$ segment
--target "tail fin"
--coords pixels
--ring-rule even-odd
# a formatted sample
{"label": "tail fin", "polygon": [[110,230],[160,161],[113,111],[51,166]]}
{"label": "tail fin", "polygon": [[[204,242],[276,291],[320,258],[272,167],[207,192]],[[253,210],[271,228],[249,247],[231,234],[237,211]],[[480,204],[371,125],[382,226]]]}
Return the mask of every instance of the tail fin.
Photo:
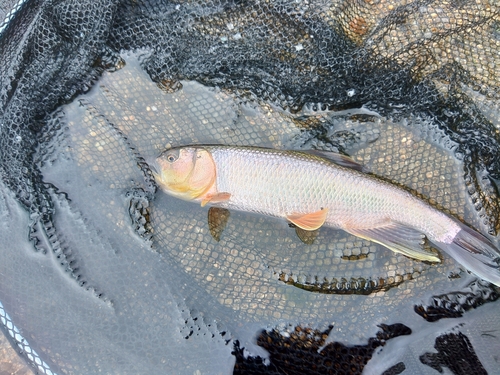
{"label": "tail fin", "polygon": [[491,241],[484,236],[470,228],[460,223],[461,229],[450,244],[440,243],[438,247],[446,252],[466,268],[481,278],[500,287],[500,252]]}

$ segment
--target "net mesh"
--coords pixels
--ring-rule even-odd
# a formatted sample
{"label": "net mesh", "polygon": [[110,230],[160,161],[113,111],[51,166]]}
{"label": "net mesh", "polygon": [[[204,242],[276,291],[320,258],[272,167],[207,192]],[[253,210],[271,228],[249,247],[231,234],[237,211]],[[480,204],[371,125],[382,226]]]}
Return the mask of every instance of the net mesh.
{"label": "net mesh", "polygon": [[[454,374],[495,371],[497,338],[474,333],[473,324],[495,331],[500,324],[494,314],[499,288],[474,280],[448,256],[436,267],[395,254],[371,242],[330,230],[322,230],[311,246],[300,242],[286,223],[234,211],[218,243],[211,238],[205,211],[184,202],[177,202],[159,193],[146,161],[169,146],[196,143],[216,143],[298,149],[316,148],[347,153],[374,173],[409,188],[443,210],[465,221],[494,239],[500,226],[497,182],[500,177],[499,128],[500,8],[495,1],[407,1],[385,0],[341,1],[48,1],[3,2],[0,11],[0,95],[0,145],[2,244],[0,276],[0,315],[4,331],[22,351],[22,356],[41,373],[228,373],[234,368],[237,373],[387,373],[427,373],[446,367]],[[388,334],[387,327],[400,327],[400,323],[412,330],[410,335]],[[275,328],[284,322],[297,327],[295,333]],[[457,363],[447,362],[446,357],[463,359]],[[374,350],[383,344],[383,355]]]}

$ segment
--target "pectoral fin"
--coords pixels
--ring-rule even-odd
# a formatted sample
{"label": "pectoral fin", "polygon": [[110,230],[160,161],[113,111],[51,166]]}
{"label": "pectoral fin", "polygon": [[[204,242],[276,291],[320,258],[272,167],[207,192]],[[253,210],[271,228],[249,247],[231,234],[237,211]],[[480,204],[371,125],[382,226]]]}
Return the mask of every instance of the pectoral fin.
{"label": "pectoral fin", "polygon": [[315,230],[321,227],[324,223],[327,217],[328,209],[322,209],[313,213],[303,214],[292,214],[287,216],[287,219],[298,227],[304,230],[311,231]]}
{"label": "pectoral fin", "polygon": [[201,205],[203,207],[210,202],[211,203],[218,203],[226,201],[230,199],[231,195],[230,193],[224,192],[220,192],[222,193],[210,194],[208,195],[202,200]]}
{"label": "pectoral fin", "polygon": [[229,210],[222,208],[215,207],[211,207],[208,212],[208,223],[210,232],[213,238],[219,243],[221,235],[227,224],[230,214]]}
{"label": "pectoral fin", "polygon": [[424,234],[416,230],[399,223],[392,222],[384,226],[367,229],[343,229],[354,235],[380,244],[395,252],[403,254],[409,257],[424,261],[433,262],[440,262],[440,258],[435,254],[426,249],[427,242]]}

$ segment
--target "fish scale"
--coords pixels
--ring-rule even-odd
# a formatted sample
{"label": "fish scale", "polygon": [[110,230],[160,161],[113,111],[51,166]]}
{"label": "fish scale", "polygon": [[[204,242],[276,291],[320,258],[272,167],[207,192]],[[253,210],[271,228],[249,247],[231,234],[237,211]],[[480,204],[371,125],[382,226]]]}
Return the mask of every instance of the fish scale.
{"label": "fish scale", "polygon": [[[346,169],[327,160],[305,153],[269,150],[213,147],[209,149],[217,167],[217,191],[232,193],[231,199],[218,206],[279,217],[285,217],[290,214],[314,212],[327,207],[329,211],[325,225],[331,227],[345,229],[345,223],[352,223],[361,228],[372,228],[386,223],[388,219],[407,224],[428,234],[431,240],[442,241],[448,236],[454,237],[459,228],[450,218],[417,199],[405,191],[369,175]],[[450,234],[450,226],[456,231]]]}

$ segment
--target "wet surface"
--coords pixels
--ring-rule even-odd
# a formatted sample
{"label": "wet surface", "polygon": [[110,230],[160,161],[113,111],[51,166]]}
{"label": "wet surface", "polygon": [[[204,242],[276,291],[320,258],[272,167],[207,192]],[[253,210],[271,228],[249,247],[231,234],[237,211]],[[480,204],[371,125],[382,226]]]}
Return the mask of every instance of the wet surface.
{"label": "wet surface", "polygon": [[[158,155],[165,147],[191,143],[249,144],[279,148],[330,148],[340,146],[367,169],[411,188],[458,217],[484,230],[464,189],[460,162],[453,155],[454,144],[438,129],[417,118],[404,122],[393,122],[383,118],[325,112],[294,115],[264,104],[240,101],[222,91],[185,81],[178,92],[166,93],[157,88],[139,66],[135,56],[124,56],[127,66],[113,73],[106,73],[93,90],[61,109],[49,124],[50,141],[38,150],[37,158],[56,209],[54,237],[38,236],[40,248],[57,245],[58,252],[35,253],[22,233],[2,234],[20,246],[2,256],[7,268],[1,276],[6,289],[1,297],[6,307],[28,334],[28,341],[50,361],[49,366],[64,373],[83,373],[97,369],[105,372],[144,371],[144,357],[153,372],[160,369],[185,373],[229,373],[234,359],[230,339],[236,339],[252,353],[263,354],[253,339],[262,327],[274,327],[284,322],[303,325],[322,331],[333,324],[328,339],[350,344],[365,343],[378,332],[377,325],[401,322],[415,331],[407,340],[409,351],[400,355],[408,368],[418,371],[411,354],[418,342],[433,340],[435,328],[413,312],[414,305],[435,295],[463,289],[472,278],[446,255],[440,265],[430,265],[404,257],[372,243],[335,230],[322,229],[312,245],[303,244],[284,221],[233,211],[219,242],[211,237],[206,208],[173,199],[156,190],[144,160]],[[387,291],[357,296],[354,284],[350,293],[336,294],[312,293],[288,284],[332,283],[349,278],[379,279],[387,285]],[[7,193],[2,202],[12,220],[12,227],[27,227],[27,217]],[[480,358],[485,367],[493,368],[494,358],[489,353]],[[323,126],[322,138],[310,131],[310,123]],[[378,369],[399,371],[399,361]],[[446,331],[458,323],[445,323],[439,331]],[[485,310],[482,322],[488,321],[492,309]],[[368,367],[384,361],[381,353]],[[463,322],[470,327],[468,314]],[[114,358],[106,364],[102,358]]]}

